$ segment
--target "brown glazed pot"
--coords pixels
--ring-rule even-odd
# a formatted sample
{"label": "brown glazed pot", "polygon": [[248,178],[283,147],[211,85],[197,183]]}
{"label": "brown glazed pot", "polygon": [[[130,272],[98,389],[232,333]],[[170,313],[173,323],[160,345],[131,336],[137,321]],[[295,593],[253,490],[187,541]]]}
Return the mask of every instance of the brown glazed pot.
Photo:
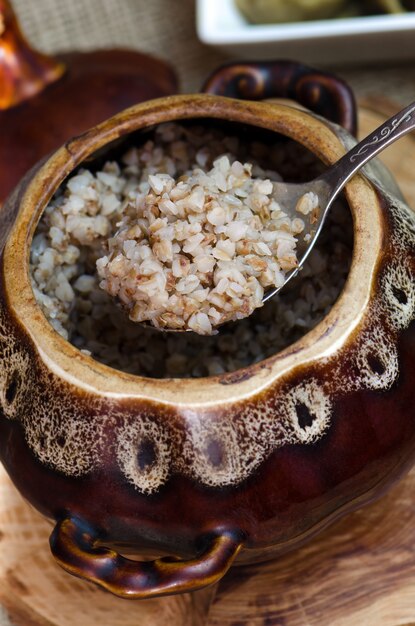
{"label": "brown glazed pot", "polygon": [[[170,120],[197,119],[236,123],[285,135],[303,144],[327,165],[337,160],[353,140],[348,133],[310,113],[281,105],[243,101],[209,95],[167,97],[135,106],[70,141],[43,164],[31,171],[15,190],[1,212],[0,349],[0,458],[18,489],[31,504],[55,523],[50,546],[57,561],[69,572],[89,580],[122,597],[137,598],[194,590],[218,580],[233,562],[246,563],[274,557],[301,544],[340,515],[379,497],[413,462],[415,451],[415,410],[413,400],[415,380],[415,219],[390,180],[357,176],[348,183],[346,193],[354,221],[354,249],[351,270],[342,294],[327,316],[312,331],[280,353],[238,372],[203,379],[159,380],[130,375],[104,366],[76,349],[53,330],[36,303],[29,279],[28,259],[30,243],[42,211],[63,180],[82,162],[133,132]],[[171,556],[140,562],[120,555],[126,551]],[[225,67],[223,77],[234,70]]]}

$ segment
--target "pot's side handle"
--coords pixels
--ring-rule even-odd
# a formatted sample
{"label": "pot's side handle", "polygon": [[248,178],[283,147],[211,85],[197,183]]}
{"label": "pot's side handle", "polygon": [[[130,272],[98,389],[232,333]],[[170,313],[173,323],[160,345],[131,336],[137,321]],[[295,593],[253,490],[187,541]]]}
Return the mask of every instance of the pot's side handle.
{"label": "pot's side handle", "polygon": [[342,126],[355,136],[357,131],[357,111],[356,102],[351,88],[341,79],[330,73],[317,70],[296,62],[288,61],[266,61],[262,62],[250,62],[232,63],[224,65],[210,75],[204,85],[202,90],[207,93],[243,99],[288,98],[296,101],[300,104],[318,114]]}
{"label": "pot's side handle", "polygon": [[171,557],[160,558],[154,561],[145,561],[141,562],[128,559],[114,551],[98,545],[98,538],[93,528],[83,520],[75,517],[68,517],[58,522],[50,538],[51,550],[57,562],[71,574],[95,583],[116,595],[124,598],[141,599],[163,595],[193,591],[217,582],[226,572],[242,547],[242,538],[240,533],[227,530],[219,531],[207,536],[203,552],[193,559],[184,561]]}

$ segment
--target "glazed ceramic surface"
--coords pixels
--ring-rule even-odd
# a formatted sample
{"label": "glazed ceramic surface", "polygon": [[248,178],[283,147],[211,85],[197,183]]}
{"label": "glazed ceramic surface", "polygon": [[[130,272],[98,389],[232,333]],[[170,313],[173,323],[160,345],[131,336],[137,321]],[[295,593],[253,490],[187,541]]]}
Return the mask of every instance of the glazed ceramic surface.
{"label": "glazed ceramic surface", "polygon": [[[244,123],[296,139],[329,165],[340,157],[352,140],[346,133],[307,113],[283,106],[202,95],[164,98],[133,107],[70,142],[23,180],[1,212],[0,404],[0,457],[18,489],[44,515],[58,522],[50,540],[53,553],[63,567],[124,597],[144,597],[199,588],[220,578],[236,557],[240,563],[273,557],[300,544],[337,516],[380,495],[415,459],[415,410],[413,400],[415,377],[415,219],[390,182],[367,170],[373,181],[358,175],[347,186],[346,193],[354,221],[354,253],[349,277],[341,296],[325,319],[298,342],[268,359],[238,372],[204,379],[159,380],[142,378],[118,372],[84,355],[54,332],[37,305],[29,282],[28,261],[30,242],[41,214],[54,192],[76,166],[100,149],[130,133],[168,120],[198,118]],[[124,558],[113,547],[176,557],[141,563]]]}

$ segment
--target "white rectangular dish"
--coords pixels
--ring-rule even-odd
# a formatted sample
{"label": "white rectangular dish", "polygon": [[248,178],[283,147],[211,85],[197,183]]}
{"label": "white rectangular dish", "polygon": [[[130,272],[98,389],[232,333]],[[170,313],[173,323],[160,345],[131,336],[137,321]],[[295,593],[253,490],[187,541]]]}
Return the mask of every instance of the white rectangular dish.
{"label": "white rectangular dish", "polygon": [[408,59],[415,58],[415,12],[402,15],[385,15],[284,24],[258,25],[249,24],[239,12],[232,0],[197,0],[197,30],[200,40],[206,44],[218,47],[242,58],[290,58],[308,63],[321,63],[328,65],[343,63],[357,63],[382,60]]}

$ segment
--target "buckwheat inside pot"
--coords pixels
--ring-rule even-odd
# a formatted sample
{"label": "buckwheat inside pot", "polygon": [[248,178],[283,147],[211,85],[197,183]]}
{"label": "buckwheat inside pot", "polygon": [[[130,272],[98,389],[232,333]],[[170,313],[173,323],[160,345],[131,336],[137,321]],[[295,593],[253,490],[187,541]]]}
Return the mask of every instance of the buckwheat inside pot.
{"label": "buckwheat inside pot", "polygon": [[297,267],[296,235],[304,229],[304,222],[299,218],[291,220],[272,197],[273,187],[271,180],[253,177],[252,164],[241,162],[225,154],[214,160],[211,170],[196,164],[184,174],[177,178],[165,173],[140,177],[136,196],[125,205],[117,231],[108,241],[108,253],[96,261],[101,288],[120,301],[134,322],[151,322],[155,327],[192,330],[200,334],[212,334],[216,326],[230,320],[243,319],[261,305],[265,288],[282,286],[286,272]]}
{"label": "buckwheat inside pot", "polygon": [[[225,153],[231,161],[253,162],[251,178],[266,180],[301,182],[315,178],[325,167],[296,142],[285,141],[268,144],[244,136],[240,138],[215,127],[168,125],[160,125],[136,148],[132,148],[121,158],[78,171],[62,185],[42,215],[31,248],[30,268],[34,293],[45,316],[56,331],[78,348],[100,362],[128,373],[157,378],[170,377],[179,378],[208,376],[236,370],[269,357],[291,344],[313,327],[325,316],[341,292],[348,274],[353,246],[353,227],[350,212],[341,199],[335,202],[324,228],[299,277],[293,280],[282,292],[246,318],[224,326],[217,335],[203,336],[194,333],[162,333],[131,321],[114,298],[101,288],[96,266],[97,259],[108,255],[107,241],[121,229],[127,205],[135,203],[138,194],[151,194],[149,182],[138,182],[143,178],[167,173],[177,181],[197,164],[207,172],[214,168],[214,162]],[[314,208],[315,199],[309,198],[297,215],[301,218]]]}

